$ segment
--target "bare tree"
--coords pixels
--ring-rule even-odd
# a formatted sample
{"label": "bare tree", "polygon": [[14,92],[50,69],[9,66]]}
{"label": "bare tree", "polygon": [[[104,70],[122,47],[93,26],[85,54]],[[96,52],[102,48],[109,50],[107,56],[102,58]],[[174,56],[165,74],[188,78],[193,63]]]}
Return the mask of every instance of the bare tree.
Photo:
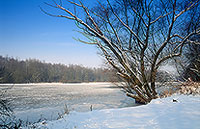
{"label": "bare tree", "polygon": [[188,45],[186,50],[187,50],[184,54],[186,57],[187,58],[185,63],[183,64],[185,65],[182,65],[184,70],[183,75],[183,76],[185,79],[189,79],[193,81],[199,82],[200,80],[200,42],[197,43],[199,44],[192,44]]}
{"label": "bare tree", "polygon": [[[181,55],[185,44],[193,42],[190,37],[191,37],[200,33],[200,28],[194,28],[189,34],[181,33],[180,29],[187,20],[188,11],[199,7],[199,0],[188,1],[182,0],[105,0],[104,3],[97,1],[97,7],[90,9],[84,5],[82,1],[67,1],[74,6],[74,10],[65,8],[62,1],[57,2],[53,0],[52,3],[44,3],[53,8],[55,8],[65,12],[58,15],[50,13],[41,8],[42,11],[50,16],[66,18],[75,21],[82,34],[90,40],[84,41],[80,39],[78,40],[84,43],[95,45],[97,46],[106,60],[117,72],[117,74],[127,83],[122,87],[129,97],[131,97],[142,103],[147,103],[158,97],[155,84],[157,71],[160,65],[168,60]],[[77,15],[79,11],[81,14]]]}
{"label": "bare tree", "polygon": [[[183,56],[176,58],[175,60],[177,63],[177,68],[179,69],[179,73],[181,78],[188,81],[188,79],[194,81],[200,81],[200,35],[195,35],[190,37],[190,38],[193,42],[192,43],[190,42],[187,43],[183,52]],[[190,33],[197,28],[199,28],[200,26],[200,8],[195,8],[193,9],[188,11],[189,15],[187,17],[187,22],[185,22],[184,26],[181,31],[183,33],[189,34]]]}

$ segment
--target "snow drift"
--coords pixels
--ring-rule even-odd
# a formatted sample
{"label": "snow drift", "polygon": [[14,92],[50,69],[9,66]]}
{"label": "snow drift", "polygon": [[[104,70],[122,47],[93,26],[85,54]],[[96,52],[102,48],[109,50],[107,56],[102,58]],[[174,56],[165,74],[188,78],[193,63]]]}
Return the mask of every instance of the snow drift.
{"label": "snow drift", "polygon": [[[53,121],[44,121],[40,123],[35,124],[36,127],[40,129],[70,129],[74,128],[83,129],[107,129],[111,128],[116,129],[170,129],[198,129],[200,126],[200,96],[175,95],[167,98],[153,100],[150,104],[141,106],[124,108],[118,109],[113,109],[99,110],[88,112],[82,113],[76,112],[72,112],[68,115],[66,115],[61,119]],[[177,102],[173,102],[173,99],[177,100]],[[30,127],[25,127],[28,128]]]}

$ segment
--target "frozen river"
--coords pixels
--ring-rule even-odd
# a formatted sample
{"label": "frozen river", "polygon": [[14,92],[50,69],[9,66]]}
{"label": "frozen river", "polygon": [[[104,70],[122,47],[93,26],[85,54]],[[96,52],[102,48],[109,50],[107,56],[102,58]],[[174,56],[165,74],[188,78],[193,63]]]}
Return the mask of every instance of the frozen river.
{"label": "frozen river", "polygon": [[[49,120],[58,119],[58,113],[61,114],[63,113],[65,105],[66,105],[70,111],[76,111],[81,112],[90,111],[91,104],[93,109],[94,110],[114,108],[121,108],[131,106],[135,106],[134,100],[126,96],[119,88],[115,88],[114,84],[108,83],[81,83],[71,84],[49,83],[42,84],[16,84],[10,89],[6,91],[5,97],[12,99],[11,104],[16,117],[26,121],[27,120],[33,122],[38,121],[41,117]],[[0,87],[1,90],[6,87],[10,87],[13,85],[7,85],[1,84]]]}

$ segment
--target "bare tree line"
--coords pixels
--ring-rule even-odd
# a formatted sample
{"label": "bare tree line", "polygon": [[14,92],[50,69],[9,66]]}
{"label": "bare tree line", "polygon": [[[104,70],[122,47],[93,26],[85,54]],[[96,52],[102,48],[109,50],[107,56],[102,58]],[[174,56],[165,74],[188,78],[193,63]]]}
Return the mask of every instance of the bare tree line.
{"label": "bare tree line", "polygon": [[0,83],[30,83],[51,82],[58,82],[67,83],[94,82],[102,82],[109,81],[113,80],[112,74],[113,72],[107,69],[99,68],[88,68],[78,65],[72,65],[54,64],[42,62],[38,60],[34,59],[25,60],[20,60],[8,57],[4,57],[0,56]]}

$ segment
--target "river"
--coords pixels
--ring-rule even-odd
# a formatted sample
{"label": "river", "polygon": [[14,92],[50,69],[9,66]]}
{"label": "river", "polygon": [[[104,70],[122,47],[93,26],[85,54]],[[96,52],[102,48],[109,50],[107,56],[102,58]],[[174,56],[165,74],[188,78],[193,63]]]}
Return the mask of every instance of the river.
{"label": "river", "polygon": [[96,110],[114,108],[121,108],[125,107],[136,106],[133,99],[128,97],[118,88],[114,84],[110,83],[105,83],[76,83],[72,84],[52,83],[28,84],[0,84],[0,89],[2,90],[8,87],[9,88],[5,94],[4,97],[11,100],[11,105],[15,115],[18,119],[22,119],[23,121],[36,122],[40,119],[52,120],[56,119],[60,116],[57,114],[63,114],[65,109],[65,105],[67,105],[67,109],[71,112],[73,111],[82,112],[90,111],[92,106],[92,110]]}

